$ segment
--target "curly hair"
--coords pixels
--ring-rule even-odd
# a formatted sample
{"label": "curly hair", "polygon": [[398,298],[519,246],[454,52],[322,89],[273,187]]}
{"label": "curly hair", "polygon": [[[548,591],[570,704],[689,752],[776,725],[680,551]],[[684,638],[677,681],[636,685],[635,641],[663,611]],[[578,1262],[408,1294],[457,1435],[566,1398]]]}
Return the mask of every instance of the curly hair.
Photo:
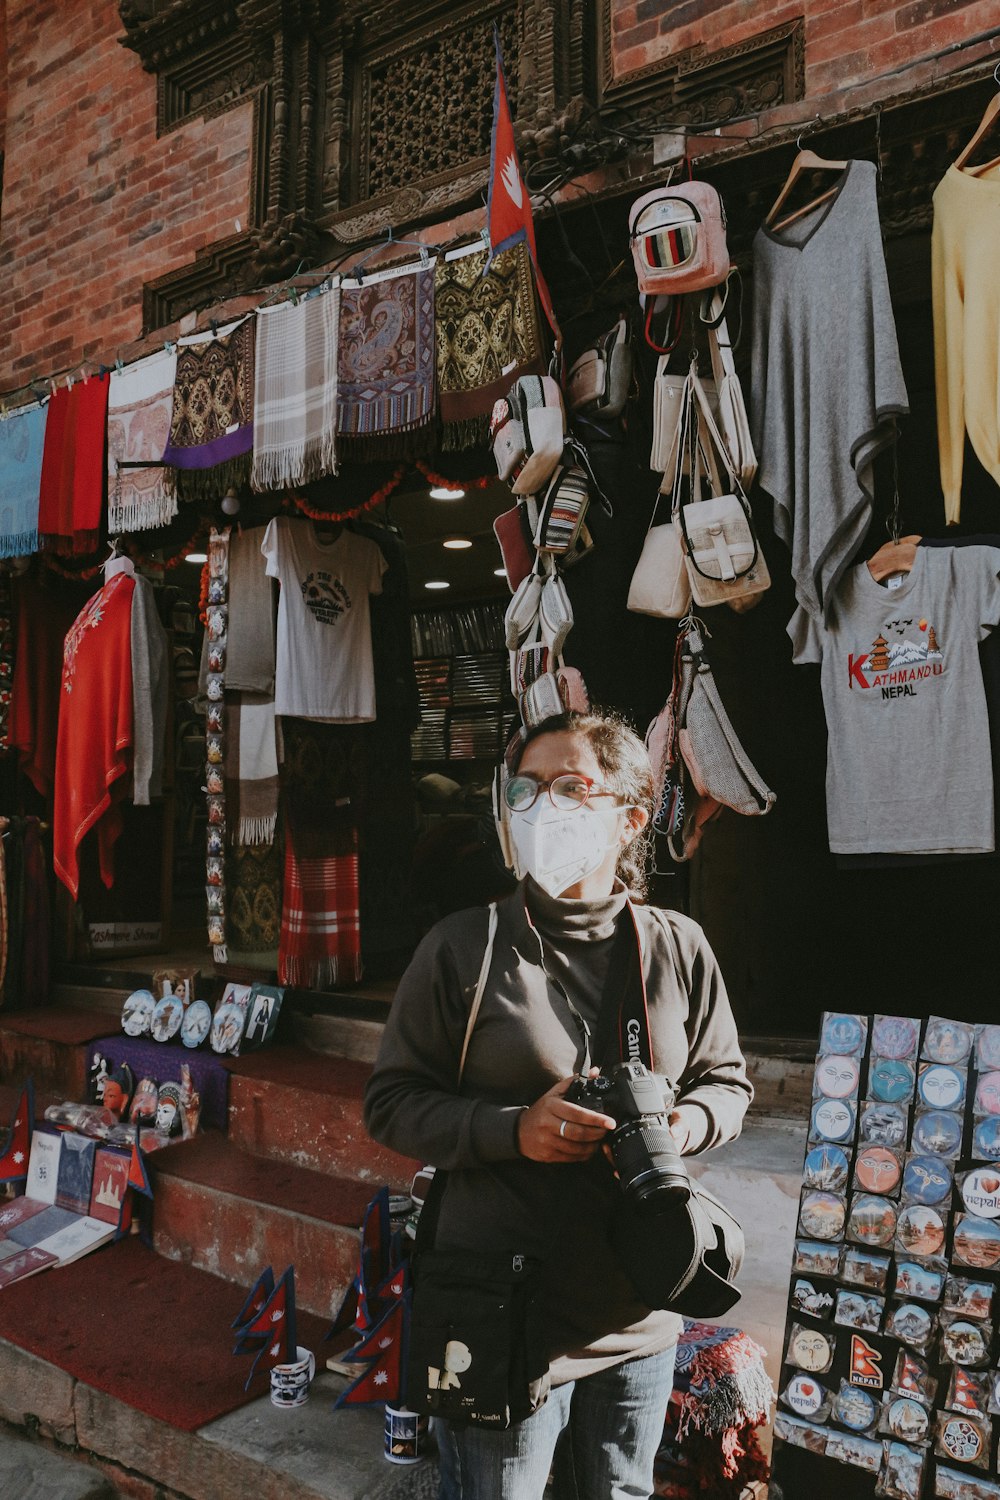
{"label": "curly hair", "polygon": [[645,745],[628,724],[616,714],[595,709],[585,714],[569,711],[549,718],[526,732],[509,759],[508,770],[514,773],[528,745],[543,735],[565,732],[581,735],[590,746],[606,783],[628,806],[644,808],[648,816],[646,828],[624,845],[617,863],[616,874],[624,883],[632,900],[640,903],[646,899],[652,851],[652,819],[655,808],[655,783],[653,771]]}

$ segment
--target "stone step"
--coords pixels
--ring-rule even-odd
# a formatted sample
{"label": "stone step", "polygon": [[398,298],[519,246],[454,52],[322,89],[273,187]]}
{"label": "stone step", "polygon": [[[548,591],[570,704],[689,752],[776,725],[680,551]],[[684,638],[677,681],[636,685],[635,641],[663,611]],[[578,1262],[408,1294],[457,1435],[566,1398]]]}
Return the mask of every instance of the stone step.
{"label": "stone step", "polygon": [[117,1500],[118,1493],[104,1475],[85,1461],[68,1457],[50,1450],[38,1441],[32,1441],[9,1430],[0,1431],[0,1494],[20,1500]]}
{"label": "stone step", "polygon": [[815,1055],[815,1044],[807,1040],[781,1038],[743,1037],[742,1044],[755,1094],[750,1113],[757,1117],[782,1118],[798,1121],[807,1121],[810,1109]]}
{"label": "stone step", "polygon": [[147,1158],[153,1185],[153,1242],[158,1253],[210,1272],[245,1287],[251,1285],[265,1265],[271,1264],[278,1275],[289,1264],[295,1265],[297,1298],[302,1308],[331,1319],[357,1269],[361,1218],[372,1193],[372,1185],[258,1157],[241,1149],[216,1131],[206,1131],[193,1140],[162,1148]]}
{"label": "stone step", "polygon": [[54,1006],[97,1012],[104,1012],[117,1019],[113,1025],[109,1022],[107,1030],[117,1029],[124,1001],[133,990],[139,986],[116,984],[106,985],[95,983],[58,982],[51,987],[50,1000]]}
{"label": "stone step", "polygon": [[108,1033],[110,1017],[106,1011],[60,1006],[0,1015],[0,1081],[18,1086],[29,1076],[34,1080],[36,1095],[52,1093],[62,1100],[84,1101],[87,1096],[87,1042]]}
{"label": "stone step", "polygon": [[261,1156],[286,1161],[321,1172],[350,1177],[377,1185],[407,1186],[419,1164],[371,1142],[365,1129],[362,1110],[363,1092],[371,1070],[367,1063],[335,1056],[312,1053],[292,1044],[280,1044],[232,1061],[229,1100],[229,1138],[234,1144]]}

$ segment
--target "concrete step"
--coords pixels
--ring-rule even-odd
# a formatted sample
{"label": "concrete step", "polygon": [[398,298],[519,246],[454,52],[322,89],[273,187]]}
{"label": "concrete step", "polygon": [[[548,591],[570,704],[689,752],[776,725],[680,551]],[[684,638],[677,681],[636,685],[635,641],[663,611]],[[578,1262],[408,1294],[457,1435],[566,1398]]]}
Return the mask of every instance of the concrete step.
{"label": "concrete step", "polygon": [[751,1106],[751,1115],[772,1119],[781,1118],[799,1121],[807,1120],[809,1114],[815,1058],[815,1044],[807,1040],[781,1038],[743,1037],[742,1043],[750,1077],[755,1089],[755,1098]]}
{"label": "concrete step", "polygon": [[[54,983],[50,992],[51,1003],[55,1006],[94,1012],[104,1012],[119,1019],[124,1001],[132,991],[141,986],[128,984],[109,984],[66,982]],[[109,1024],[109,1030],[116,1028]]]}
{"label": "concrete step", "polygon": [[304,1309],[331,1319],[358,1267],[359,1227],[372,1185],[250,1155],[213,1130],[188,1141],[164,1148],[147,1157],[153,1184],[153,1239],[158,1253],[208,1271],[246,1288],[268,1263],[279,1273],[289,1264],[295,1264],[297,1300]]}
{"label": "concrete step", "polygon": [[362,1109],[364,1089],[371,1071],[368,1063],[306,1051],[300,1045],[280,1044],[232,1061],[230,1068],[229,1137],[233,1143],[260,1156],[286,1161],[316,1171],[360,1179],[367,1183],[406,1186],[419,1164],[373,1143],[365,1131]]}
{"label": "concrete step", "polygon": [[62,1006],[0,1015],[0,1081],[18,1086],[31,1075],[37,1095],[52,1093],[62,1100],[83,1101],[87,1096],[87,1042],[109,1032],[109,1015],[105,1011]]}
{"label": "concrete step", "polygon": [[18,1500],[117,1500],[118,1493],[104,1475],[88,1463],[50,1450],[38,1441],[32,1441],[9,1430],[0,1432],[0,1494]]}

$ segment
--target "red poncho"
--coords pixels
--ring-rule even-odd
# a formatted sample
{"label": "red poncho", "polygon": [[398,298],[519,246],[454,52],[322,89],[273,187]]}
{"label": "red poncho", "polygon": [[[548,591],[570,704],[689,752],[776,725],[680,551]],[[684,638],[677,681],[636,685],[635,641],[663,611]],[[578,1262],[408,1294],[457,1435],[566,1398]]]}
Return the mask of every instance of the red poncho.
{"label": "red poncho", "polygon": [[121,779],[132,765],[133,709],[131,654],[131,610],[135,579],[124,572],[113,577],[85,606],[66,637],[58,734],[53,835],[55,872],[76,900],[79,887],[78,850],[85,835],[96,825],[101,879],[109,889],[114,880],[113,847],[121,831],[122,819],[118,804],[123,790]]}

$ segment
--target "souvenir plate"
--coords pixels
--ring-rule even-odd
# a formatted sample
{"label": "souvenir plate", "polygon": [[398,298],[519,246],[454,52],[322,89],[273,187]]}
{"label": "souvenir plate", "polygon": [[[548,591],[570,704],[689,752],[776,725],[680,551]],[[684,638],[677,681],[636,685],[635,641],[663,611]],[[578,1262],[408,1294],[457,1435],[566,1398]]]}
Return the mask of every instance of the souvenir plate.
{"label": "souvenir plate", "polygon": [[183,1001],[177,996],[169,995],[163,997],[156,1005],[153,1013],[151,1030],[154,1040],[161,1042],[169,1041],[179,1033],[182,1023],[184,1011]]}
{"label": "souvenir plate", "polygon": [[975,1113],[990,1116],[1000,1116],[1000,1071],[991,1071],[980,1077],[977,1086],[975,1098]]}
{"label": "souvenir plate", "polygon": [[910,1099],[914,1093],[915,1071],[913,1063],[878,1057],[872,1060],[869,1073],[868,1094],[871,1099],[886,1102],[899,1103]]}
{"label": "souvenir plate", "polygon": [[993,1117],[987,1117],[977,1123],[974,1131],[972,1151],[973,1156],[993,1161],[1000,1161],[1000,1119]]}
{"label": "souvenir plate", "polygon": [[834,1194],[823,1192],[808,1192],[803,1195],[800,1209],[799,1231],[802,1235],[819,1240],[835,1240],[842,1238],[846,1214],[846,1205],[844,1199]]}
{"label": "souvenir plate", "polygon": [[897,1243],[910,1254],[925,1257],[937,1255],[943,1250],[946,1231],[945,1222],[939,1210],[924,1205],[914,1204],[903,1209],[899,1216],[897,1227]]}
{"label": "souvenir plate", "polygon": [[994,1024],[983,1025],[979,1035],[977,1045],[977,1056],[978,1066],[981,1071],[992,1070],[1000,1070],[1000,1025]]}
{"label": "souvenir plate", "polygon": [[903,1176],[903,1196],[910,1202],[930,1206],[942,1203],[949,1197],[953,1183],[953,1175],[950,1165],[945,1159],[929,1155],[913,1156],[907,1161]]}
{"label": "souvenir plate", "polygon": [[852,1198],[848,1222],[848,1237],[866,1246],[886,1247],[892,1244],[896,1228],[896,1206],[888,1199],[872,1195],[860,1194]]}
{"label": "souvenir plate", "polygon": [[208,1037],[212,1024],[212,1014],[210,1005],[204,1000],[194,1000],[188,1008],[184,1016],[181,1027],[181,1039],[185,1046],[192,1048],[197,1047]]}
{"label": "souvenir plate", "polygon": [[943,1064],[929,1064],[922,1067],[918,1081],[919,1096],[924,1105],[934,1110],[947,1110],[960,1108],[964,1101],[966,1084],[965,1071]]}
{"label": "souvenir plate", "polygon": [[912,1298],[918,1300],[936,1302],[942,1298],[944,1283],[944,1273],[915,1261],[903,1261],[898,1262],[895,1289],[895,1295],[902,1298]]}
{"label": "souvenir plate", "polygon": [[866,1192],[877,1194],[892,1194],[898,1186],[902,1175],[902,1169],[898,1158],[887,1146],[867,1145],[859,1151],[855,1164],[855,1180],[857,1185]]}
{"label": "souvenir plate", "polygon": [[969,1212],[981,1218],[994,1219],[1000,1216],[1000,1167],[980,1167],[966,1174],[961,1184],[961,1192],[964,1203]]}
{"label": "souvenir plate", "polygon": [[887,1431],[904,1442],[919,1443],[928,1433],[930,1417],[927,1411],[921,1403],[910,1397],[899,1397],[890,1402],[885,1413],[884,1426]]}
{"label": "souvenir plate", "polygon": [[911,1301],[898,1306],[891,1312],[887,1321],[886,1332],[911,1346],[920,1349],[927,1347],[933,1331],[933,1316],[929,1310]]}
{"label": "souvenir plate", "polygon": [[826,1388],[812,1375],[801,1371],[791,1378],[785,1390],[783,1398],[786,1405],[799,1415],[807,1418],[815,1416],[820,1410],[827,1399]]}
{"label": "souvenir plate", "polygon": [[916,1117],[913,1130],[913,1146],[915,1151],[953,1157],[959,1153],[962,1141],[963,1125],[961,1116],[941,1110],[935,1110]]}
{"label": "souvenir plate", "polygon": [[854,1134],[855,1110],[852,1105],[839,1100],[822,1099],[813,1106],[811,1121],[812,1125],[811,1132],[812,1138],[840,1142],[850,1139]]}
{"label": "souvenir plate", "polygon": [[861,1018],[855,1015],[843,1013],[829,1013],[824,1020],[821,1037],[821,1053],[834,1053],[840,1055],[853,1055],[864,1051],[865,1028]]}
{"label": "souvenir plate", "polygon": [[859,1086],[860,1070],[858,1061],[855,1057],[831,1054],[819,1058],[815,1071],[816,1088],[819,1093],[830,1098],[841,1099],[850,1097],[856,1094]]}
{"label": "souvenir plate", "polygon": [[942,1351],[945,1358],[956,1365],[976,1367],[983,1367],[989,1363],[989,1340],[982,1324],[961,1319],[957,1319],[942,1328]]}
{"label": "souvenir plate", "polygon": [[866,1142],[894,1147],[902,1146],[906,1139],[908,1124],[908,1110],[899,1104],[869,1103],[862,1107],[860,1137]]}
{"label": "souvenir plate", "polygon": [[855,1432],[863,1432],[871,1428],[877,1419],[878,1409],[875,1400],[868,1392],[844,1383],[834,1401],[832,1416],[837,1422]]}
{"label": "souvenir plate", "polygon": [[145,989],[139,989],[130,994],[124,1002],[122,1014],[122,1030],[127,1036],[135,1037],[147,1035],[150,1030],[154,1011],[157,1003],[152,993]]}
{"label": "souvenir plate", "polygon": [[211,1047],[218,1054],[229,1052],[239,1045],[242,1034],[245,1018],[244,1010],[233,1001],[220,1006],[214,1017],[211,1030]]}
{"label": "souvenir plate", "polygon": [[849,1160],[847,1155],[841,1148],[831,1145],[821,1145],[810,1149],[806,1156],[803,1171],[803,1187],[835,1192],[842,1191],[847,1185],[849,1170]]}
{"label": "souvenir plate", "polygon": [[916,1056],[919,1033],[918,1023],[914,1020],[901,1017],[879,1015],[875,1019],[872,1035],[872,1051],[880,1057],[899,1060],[905,1060]]}
{"label": "souvenir plate", "polygon": [[1000,1263],[1000,1226],[994,1221],[963,1214],[956,1223],[954,1239],[954,1259],[966,1265],[980,1269],[990,1269]]}
{"label": "souvenir plate", "polygon": [[928,1023],[921,1056],[931,1061],[944,1064],[961,1065],[966,1063],[971,1053],[974,1037],[972,1028],[962,1023],[939,1017],[932,1017]]}

